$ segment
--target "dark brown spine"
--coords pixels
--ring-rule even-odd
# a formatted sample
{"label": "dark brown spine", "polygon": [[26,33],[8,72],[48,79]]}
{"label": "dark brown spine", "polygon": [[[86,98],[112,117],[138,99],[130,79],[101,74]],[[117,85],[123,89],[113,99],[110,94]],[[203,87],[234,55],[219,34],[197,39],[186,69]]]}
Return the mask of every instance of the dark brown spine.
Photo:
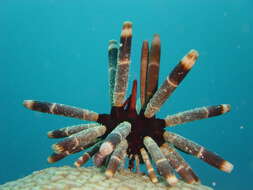
{"label": "dark brown spine", "polygon": [[146,93],[146,102],[148,102],[151,97],[152,99],[153,94],[156,92],[158,85],[159,74],[160,62],[160,54],[161,44],[159,35],[155,34],[151,46],[149,57],[149,60],[147,74]]}
{"label": "dark brown spine", "polygon": [[52,153],[52,155],[47,158],[49,159],[47,159],[49,163],[54,163],[68,156],[68,155],[77,153],[85,149],[86,148],[88,147],[79,147],[75,149],[76,150],[62,152],[60,153]]}
{"label": "dark brown spine", "polygon": [[172,115],[170,115],[165,118],[166,126],[174,126],[180,124],[189,122],[202,119],[220,115],[230,111],[230,105],[226,104],[222,104],[222,105],[213,106],[209,106],[197,108],[190,110],[189,110]]}
{"label": "dark brown spine", "polygon": [[212,152],[211,152],[202,146],[198,145],[198,144],[183,137],[177,134],[169,132],[165,131],[167,132],[164,132],[164,137],[165,141],[166,141],[173,144],[176,148],[188,154],[193,155],[211,165],[212,166],[217,168],[225,172],[231,172],[233,168],[233,165],[216,154]]}
{"label": "dark brown spine", "polygon": [[161,175],[162,175],[169,184],[173,186],[174,185],[178,182],[178,181],[169,163],[169,162],[164,155],[158,146],[152,138],[147,136],[145,137],[144,138],[144,144],[150,154],[156,165],[160,174]]}
{"label": "dark brown spine", "polygon": [[93,143],[97,141],[97,138],[103,135],[106,131],[106,127],[102,125],[98,125],[98,126],[82,131],[64,139],[64,140],[57,143],[52,146],[53,150],[54,150],[58,153],[61,153],[66,151],[70,151],[70,152],[76,149],[76,148],[86,146]]}
{"label": "dark brown spine", "polygon": [[94,154],[98,152],[100,147],[102,143],[102,141],[101,141],[97,143],[92,147],[91,148],[91,149],[85,153],[85,154],[80,157],[79,158],[74,164],[75,166],[79,167],[86,163]]}
{"label": "dark brown spine", "polygon": [[125,121],[125,122],[120,123],[105,139],[100,148],[98,153],[95,154],[94,158],[94,162],[96,166],[101,166],[105,160],[105,158],[111,154],[115,149],[118,144],[128,136],[131,130],[131,125],[130,123]]}
{"label": "dark brown spine", "polygon": [[142,47],[141,58],[140,81],[140,90],[141,106],[143,107],[145,103],[146,90],[147,76],[147,70],[149,55],[149,50],[148,41],[143,41]]}
{"label": "dark brown spine", "polygon": [[124,155],[128,147],[128,145],[127,140],[123,139],[117,146],[115,150],[112,154],[109,161],[105,174],[108,178],[112,177],[115,173],[120,164],[123,160],[124,159]]}
{"label": "dark brown spine", "polygon": [[158,182],[158,178],[157,178],[156,174],[152,165],[149,157],[148,154],[144,148],[141,148],[140,150],[142,158],[144,162],[149,176],[151,181],[154,183],[157,183]]}
{"label": "dark brown spine", "polygon": [[132,23],[130,22],[125,22],[123,25],[120,42],[119,56],[119,60],[117,66],[116,76],[115,83],[113,99],[114,103],[112,104],[117,107],[121,107],[123,104],[127,88],[128,81],[128,77],[130,61],[131,39],[132,41]]}
{"label": "dark brown spine", "polygon": [[97,121],[98,117],[98,114],[92,111],[79,108],[66,105],[62,104],[55,103],[51,103],[38,101],[29,100],[25,100],[23,104],[25,107],[32,110],[41,112],[46,113],[60,115],[68,117],[76,118],[78,119],[90,121]]}
{"label": "dark brown spine", "polygon": [[169,97],[189,71],[191,69],[195,62],[198,57],[198,53],[194,50],[191,50],[180,62],[173,70],[171,73],[163,83],[161,87],[157,90],[148,103],[144,113],[145,117],[150,118],[154,116],[155,114],[161,107]]}
{"label": "dark brown spine", "polygon": [[113,40],[110,40],[109,42],[108,53],[109,71],[109,91],[111,107],[113,104],[113,95],[115,84],[115,80],[117,67],[118,55],[118,46],[117,41]]}
{"label": "dark brown spine", "polygon": [[199,182],[199,178],[195,175],[188,163],[180,156],[174,148],[166,143],[165,143],[160,147],[163,153],[168,160],[170,164],[175,170],[186,182],[191,184],[194,183]]}
{"label": "dark brown spine", "polygon": [[61,138],[70,136],[83,130],[84,130],[100,125],[98,124],[82,124],[78,125],[70,126],[55,130],[51,131],[48,132],[48,137],[51,138]]}

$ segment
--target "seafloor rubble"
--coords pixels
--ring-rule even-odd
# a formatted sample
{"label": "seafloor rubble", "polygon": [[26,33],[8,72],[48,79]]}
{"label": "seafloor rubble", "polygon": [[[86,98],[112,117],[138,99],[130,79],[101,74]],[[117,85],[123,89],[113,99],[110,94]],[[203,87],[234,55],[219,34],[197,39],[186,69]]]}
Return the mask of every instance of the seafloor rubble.
{"label": "seafloor rubble", "polygon": [[122,170],[116,174],[113,178],[107,179],[101,169],[95,167],[81,168],[75,168],[66,166],[64,167],[53,167],[34,172],[30,175],[23,178],[0,185],[0,190],[142,190],[146,189],[153,190],[213,190],[210,188],[199,184],[197,185],[192,185],[179,181],[176,186],[170,188],[164,180],[156,184],[152,183],[147,176],[142,175],[131,172],[128,170]]}

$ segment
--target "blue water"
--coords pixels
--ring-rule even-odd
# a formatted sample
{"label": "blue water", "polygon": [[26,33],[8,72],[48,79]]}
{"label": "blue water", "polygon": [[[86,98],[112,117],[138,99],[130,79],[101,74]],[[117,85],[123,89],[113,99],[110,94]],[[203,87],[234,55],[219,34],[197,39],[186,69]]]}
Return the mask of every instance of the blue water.
{"label": "blue water", "polygon": [[249,0],[136,0],[121,1],[111,0],[104,1],[94,0],[90,1],[82,0],[69,1],[65,0],[28,0],[24,1],[14,0],[0,0],[0,7],[0,105],[1,109],[0,114],[0,144],[1,148],[0,159],[0,184],[25,176],[34,171],[53,166],[71,165],[79,155],[74,155],[56,164],[51,165],[46,162],[46,158],[51,152],[51,144],[57,142],[46,137],[46,132],[50,130],[76,124],[83,123],[78,120],[34,112],[26,109],[22,106],[22,100],[27,99],[42,100],[83,107],[101,113],[110,111],[108,87],[107,58],[108,39],[119,39],[123,21],[129,20],[133,22],[133,42],[130,81],[139,77],[140,51],[143,39],[151,40],[154,33],[160,34],[162,45],[162,51],[160,77],[160,85],[175,64],[192,48],[199,51],[200,57],[193,69],[159,112],[157,116],[162,118],[169,114],[201,106],[228,103],[232,105],[232,111],[226,115],[178,126],[172,130],[203,145],[233,163],[235,167],[231,174],[227,174],[211,167],[203,162],[189,156],[185,156],[204,184],[211,186],[217,190],[251,190],[253,186],[252,178],[253,174],[253,168],[252,89],[253,81],[250,75],[253,68],[253,2]]}

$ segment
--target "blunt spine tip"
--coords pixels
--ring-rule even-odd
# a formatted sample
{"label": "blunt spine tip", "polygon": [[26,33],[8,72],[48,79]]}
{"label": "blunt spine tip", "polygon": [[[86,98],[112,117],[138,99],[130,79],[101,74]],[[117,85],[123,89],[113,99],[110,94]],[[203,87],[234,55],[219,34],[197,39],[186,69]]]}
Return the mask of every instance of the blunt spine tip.
{"label": "blunt spine tip", "polygon": [[105,174],[107,178],[111,178],[113,176],[113,172],[110,170],[106,170]]}
{"label": "blunt spine tip", "polygon": [[199,54],[197,50],[193,49],[191,49],[188,54],[188,56],[189,56],[195,60],[199,57]]}
{"label": "blunt spine tip", "polygon": [[125,27],[129,28],[132,27],[132,22],[128,21],[125,21],[123,24],[124,29]]}
{"label": "blunt spine tip", "polygon": [[47,134],[48,138],[54,138],[53,131],[49,131]]}
{"label": "blunt spine tip", "polygon": [[227,104],[222,104],[222,113],[225,113],[230,111],[231,109],[231,105]]}
{"label": "blunt spine tip", "polygon": [[167,182],[172,186],[176,185],[178,182],[178,180],[175,175],[174,175],[167,177]]}
{"label": "blunt spine tip", "polygon": [[117,42],[116,40],[109,40],[109,45],[108,50],[115,49],[119,48],[118,47]]}
{"label": "blunt spine tip", "polygon": [[24,100],[23,102],[23,106],[24,106],[29,109],[32,109],[34,102],[33,100]]}
{"label": "blunt spine tip", "polygon": [[81,166],[77,161],[73,163],[75,164],[74,165],[78,168]]}
{"label": "blunt spine tip", "polygon": [[54,163],[55,162],[53,158],[50,156],[47,158],[47,162],[50,163]]}
{"label": "blunt spine tip", "polygon": [[224,161],[223,164],[222,164],[220,169],[225,172],[230,173],[232,172],[234,166],[232,166],[234,165],[227,161]]}
{"label": "blunt spine tip", "polygon": [[64,148],[61,146],[57,144],[53,144],[52,147],[52,148],[56,153],[60,153],[64,151]]}

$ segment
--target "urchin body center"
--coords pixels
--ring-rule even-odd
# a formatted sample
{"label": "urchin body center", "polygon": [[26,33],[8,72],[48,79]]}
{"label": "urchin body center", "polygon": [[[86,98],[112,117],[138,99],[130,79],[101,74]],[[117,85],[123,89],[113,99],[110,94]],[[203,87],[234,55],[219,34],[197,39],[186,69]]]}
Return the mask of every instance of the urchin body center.
{"label": "urchin body center", "polygon": [[129,143],[127,151],[128,156],[129,155],[133,155],[137,154],[140,155],[140,149],[144,147],[143,140],[144,136],[148,136],[152,138],[156,141],[158,145],[162,145],[164,142],[164,140],[162,136],[164,131],[165,123],[163,119],[158,119],[154,117],[150,118],[146,118],[143,113],[142,111],[138,114],[136,110],[137,109],[131,109],[130,106],[132,102],[131,101],[130,96],[128,100],[130,100],[124,105],[126,106],[119,107],[113,106],[111,109],[111,113],[109,114],[101,114],[99,122],[107,127],[107,130],[105,136],[109,134],[113,129],[121,123],[125,121],[131,123],[131,131],[129,135],[127,136],[127,140]]}

